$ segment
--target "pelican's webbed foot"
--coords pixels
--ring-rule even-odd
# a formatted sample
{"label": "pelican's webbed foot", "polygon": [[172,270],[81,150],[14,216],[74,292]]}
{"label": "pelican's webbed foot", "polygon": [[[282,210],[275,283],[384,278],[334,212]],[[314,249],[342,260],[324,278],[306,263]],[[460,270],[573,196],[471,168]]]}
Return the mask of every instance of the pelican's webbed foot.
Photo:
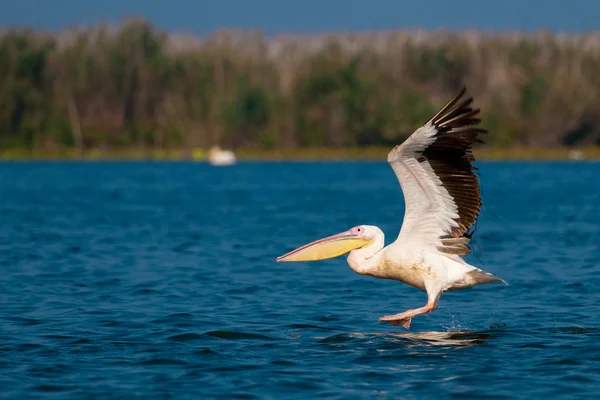
{"label": "pelican's webbed foot", "polygon": [[410,325],[411,323],[412,317],[405,317],[404,314],[406,313],[400,313],[402,314],[397,314],[388,316],[384,316],[380,318],[379,317],[379,322],[387,322],[394,326],[401,326],[408,330],[410,329]]}

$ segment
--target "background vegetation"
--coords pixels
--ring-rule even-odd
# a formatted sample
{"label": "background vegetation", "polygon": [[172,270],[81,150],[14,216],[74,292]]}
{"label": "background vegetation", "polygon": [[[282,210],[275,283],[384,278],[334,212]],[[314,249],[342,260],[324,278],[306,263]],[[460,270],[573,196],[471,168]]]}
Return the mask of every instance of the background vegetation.
{"label": "background vegetation", "polygon": [[600,33],[568,35],[546,33],[524,34],[511,33],[394,31],[378,33],[283,36],[268,38],[255,31],[219,31],[208,37],[163,33],[144,20],[127,20],[118,28],[103,26],[52,33],[29,30],[10,30],[0,34],[0,148],[43,151],[69,150],[77,154],[90,150],[149,149],[164,151],[219,145],[227,147],[251,149],[390,146],[402,140],[465,84],[481,108],[484,125],[490,130],[487,145],[543,148],[600,145]]}

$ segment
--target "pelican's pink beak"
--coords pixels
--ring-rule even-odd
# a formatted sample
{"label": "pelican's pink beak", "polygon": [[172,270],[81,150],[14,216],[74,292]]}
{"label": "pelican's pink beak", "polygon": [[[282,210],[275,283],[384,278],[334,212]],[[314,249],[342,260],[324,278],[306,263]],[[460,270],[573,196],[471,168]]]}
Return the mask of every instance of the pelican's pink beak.
{"label": "pelican's pink beak", "polygon": [[336,257],[357,249],[361,248],[371,243],[374,240],[366,240],[350,230],[312,242],[296,249],[276,259],[277,262],[287,262],[310,261],[322,260]]}

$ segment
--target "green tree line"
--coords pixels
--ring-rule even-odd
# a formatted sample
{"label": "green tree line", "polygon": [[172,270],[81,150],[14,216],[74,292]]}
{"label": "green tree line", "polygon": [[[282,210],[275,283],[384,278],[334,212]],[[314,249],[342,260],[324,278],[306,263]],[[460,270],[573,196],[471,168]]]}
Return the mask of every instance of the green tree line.
{"label": "green tree line", "polygon": [[117,28],[105,25],[52,33],[28,29],[10,29],[0,34],[0,146],[6,148],[47,149],[135,148],[176,149],[217,145],[238,148],[350,147],[394,144],[402,140],[465,84],[481,109],[483,123],[489,130],[488,145],[545,147],[600,144],[600,33],[573,35],[548,33],[516,33],[395,31],[368,33],[263,36],[260,32],[227,30],[204,37],[160,31],[144,20],[126,20]]}

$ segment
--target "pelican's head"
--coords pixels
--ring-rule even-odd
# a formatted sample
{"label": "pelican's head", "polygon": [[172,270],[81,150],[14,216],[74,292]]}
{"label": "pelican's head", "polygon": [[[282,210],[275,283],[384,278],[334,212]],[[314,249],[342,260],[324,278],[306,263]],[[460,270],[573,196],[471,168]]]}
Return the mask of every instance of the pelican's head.
{"label": "pelican's head", "polygon": [[312,242],[296,249],[276,259],[279,262],[287,262],[310,261],[322,260],[336,257],[357,249],[359,249],[370,245],[374,242],[381,230],[375,226],[363,225],[351,228],[350,230]]}

